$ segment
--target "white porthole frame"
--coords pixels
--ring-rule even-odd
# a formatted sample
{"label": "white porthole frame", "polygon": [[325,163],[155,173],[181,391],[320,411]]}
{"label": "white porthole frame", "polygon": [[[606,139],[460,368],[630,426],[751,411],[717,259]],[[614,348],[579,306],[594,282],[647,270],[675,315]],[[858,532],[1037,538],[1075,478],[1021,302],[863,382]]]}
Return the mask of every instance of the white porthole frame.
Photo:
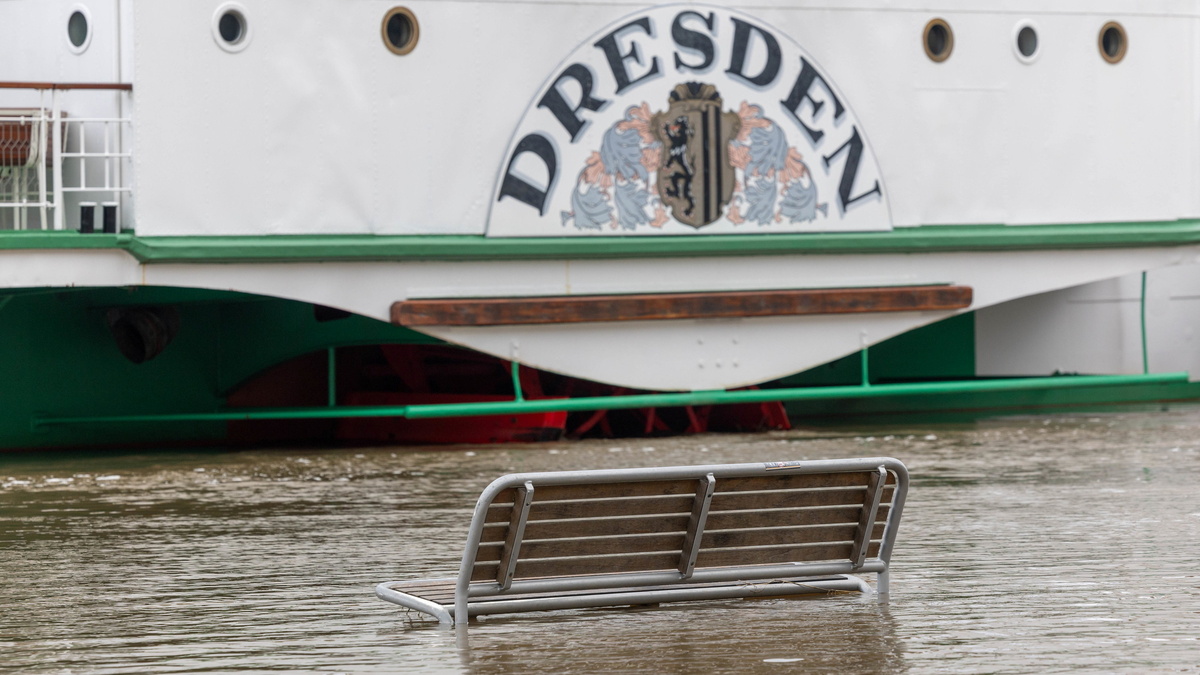
{"label": "white porthole frame", "polygon": [[[1042,35],[1036,24],[1032,21],[1028,20],[1022,20],[1016,24],[1012,32],[1011,45],[1014,54],[1019,61],[1025,64],[1031,64],[1039,58],[1042,52]],[[1035,48],[1032,54],[1027,56],[1021,52],[1019,45],[1019,36],[1022,30],[1030,28],[1033,32],[1037,41]]]}
{"label": "white porthole frame", "polygon": [[[235,2],[226,2],[217,7],[213,15],[211,28],[214,41],[224,50],[231,53],[237,53],[243,51],[251,41],[253,34],[247,10],[242,4]],[[220,31],[220,21],[229,11],[238,14],[243,32],[237,41],[231,42],[225,40]]]}
{"label": "white porthole frame", "polygon": [[[87,7],[81,4],[76,4],[70,8],[67,14],[66,29],[64,32],[64,36],[68,49],[75,54],[81,54],[85,52],[90,45],[94,31],[92,17]],[[87,24],[87,32],[84,40],[82,44],[77,46],[71,41],[69,27],[71,17],[76,13],[80,13],[84,18]]]}

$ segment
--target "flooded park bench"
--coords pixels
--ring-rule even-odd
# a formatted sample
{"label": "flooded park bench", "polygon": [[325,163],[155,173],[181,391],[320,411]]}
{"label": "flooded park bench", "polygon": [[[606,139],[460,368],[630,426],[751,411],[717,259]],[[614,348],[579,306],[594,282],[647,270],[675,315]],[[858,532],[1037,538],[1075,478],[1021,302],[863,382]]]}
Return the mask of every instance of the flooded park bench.
{"label": "flooded park bench", "polygon": [[475,507],[458,576],[382,583],[375,588],[378,598],[433,616],[445,625],[483,614],[792,595],[840,591],[871,592],[870,586],[855,574],[877,574],[876,593],[887,595],[889,562],[907,490],[907,469],[898,459],[867,458],[628,469],[524,473],[499,477],[484,490]]}

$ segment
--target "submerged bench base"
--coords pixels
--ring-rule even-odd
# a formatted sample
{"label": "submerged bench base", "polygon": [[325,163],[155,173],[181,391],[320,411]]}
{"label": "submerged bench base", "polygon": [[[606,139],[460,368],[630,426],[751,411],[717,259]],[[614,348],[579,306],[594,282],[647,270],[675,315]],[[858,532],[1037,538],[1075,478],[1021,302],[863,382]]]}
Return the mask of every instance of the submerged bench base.
{"label": "submerged bench base", "polygon": [[[541,594],[510,594],[473,599],[468,604],[468,616],[550,610],[653,604],[689,601],[746,598],[765,598],[807,594],[841,592],[872,592],[866,582],[852,575],[833,575],[816,578],[809,576],[751,581],[725,582],[582,590]],[[376,595],[381,599],[428,614],[447,624],[453,624],[455,578],[383,582],[376,587]]]}

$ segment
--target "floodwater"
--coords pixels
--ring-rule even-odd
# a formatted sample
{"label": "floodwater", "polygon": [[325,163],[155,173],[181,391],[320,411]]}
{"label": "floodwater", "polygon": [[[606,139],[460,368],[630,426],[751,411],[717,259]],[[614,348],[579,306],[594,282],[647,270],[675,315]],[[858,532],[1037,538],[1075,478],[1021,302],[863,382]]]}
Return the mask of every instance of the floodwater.
{"label": "floodwater", "polygon": [[[218,452],[111,453],[98,456],[0,456],[0,671],[29,673],[348,672],[480,673],[709,672],[1200,672],[1200,409],[1163,412],[999,419],[955,426],[851,427],[761,434],[417,450],[395,448]],[[474,498],[493,477],[515,471],[893,455],[909,465],[913,481],[894,556],[890,604],[851,594],[799,600],[725,601],[629,610],[585,610],[486,618],[463,630],[439,628],[372,596],[377,581],[454,573]]]}

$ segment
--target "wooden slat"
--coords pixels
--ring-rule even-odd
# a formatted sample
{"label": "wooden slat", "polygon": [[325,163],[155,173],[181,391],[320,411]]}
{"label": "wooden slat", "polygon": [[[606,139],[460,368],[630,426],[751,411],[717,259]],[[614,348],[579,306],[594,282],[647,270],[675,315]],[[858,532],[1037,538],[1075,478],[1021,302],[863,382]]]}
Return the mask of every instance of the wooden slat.
{"label": "wooden slat", "polygon": [[[684,533],[689,517],[688,513],[664,516],[640,516],[587,520],[582,519],[549,521],[531,521],[526,525],[525,540],[587,537],[676,532]],[[485,527],[480,539],[481,543],[502,541],[506,527],[494,525]]]}
{"label": "wooden slat", "polygon": [[502,542],[507,532],[507,520],[502,524],[494,524],[486,525],[483,530],[480,537],[480,542]]}
{"label": "wooden slat", "polygon": [[863,488],[843,488],[830,490],[789,490],[758,492],[717,493],[713,496],[712,511],[752,510],[814,506],[862,505],[865,493]]}
{"label": "wooden slat", "polygon": [[701,551],[696,565],[697,569],[707,567],[718,567],[738,565],[777,564],[796,562],[808,562],[838,560],[848,560],[851,552],[851,542],[840,544],[824,544],[813,546],[785,546],[753,549],[741,548],[728,548],[706,549]]}
{"label": "wooden slat", "polygon": [[[852,542],[857,531],[857,524],[840,524],[789,528],[778,528],[735,530],[707,531],[702,541],[702,549],[813,543],[839,543]],[[872,531],[876,538],[882,536],[885,525],[879,522]]]}
{"label": "wooden slat", "polygon": [[[861,514],[861,506],[790,508],[765,511],[710,511],[706,527],[711,530],[758,528],[762,527],[834,524],[857,524]],[[589,528],[586,521],[545,521],[527,524],[526,539],[537,539],[563,537],[602,536],[656,532],[683,532],[687,521],[686,516],[678,515],[659,519],[647,518],[614,519],[605,521],[594,521],[594,528]],[[506,527],[493,525],[484,528],[480,542],[494,542],[503,540]],[[877,513],[877,521],[885,521],[891,506],[881,505]]]}
{"label": "wooden slat", "polygon": [[626,295],[413,300],[394,302],[391,308],[391,322],[403,326],[476,326],[717,318],[949,310],[968,308],[972,301],[972,288],[962,286],[914,286],[909,287],[822,289]]}
{"label": "wooden slat", "polygon": [[516,499],[517,488],[513,487],[514,488],[507,488],[497,493],[493,498],[490,506],[503,505],[512,505]]}
{"label": "wooden slat", "polygon": [[517,574],[519,578],[528,578],[567,575],[598,574],[663,570],[676,570],[679,556],[678,550],[664,553],[636,554],[586,558],[524,560],[518,563]]}
{"label": "wooden slat", "polygon": [[485,523],[506,523],[510,521],[513,508],[512,504],[504,504],[502,505],[495,505],[489,506],[485,516]]}
{"label": "wooden slat", "polygon": [[[621,506],[620,499],[611,502],[589,501],[581,497],[567,502],[553,502],[553,506],[542,498],[542,491],[556,491],[561,497],[566,486],[545,486],[538,488],[539,500],[534,504],[529,520],[537,520],[578,517],[589,515],[634,515],[654,513],[681,513],[690,509],[691,497],[683,495],[678,496],[657,497],[663,504],[661,510],[656,502],[630,502],[631,506]],[[507,501],[501,502],[499,496],[489,508],[485,518],[486,523],[507,523],[511,517],[511,491],[507,490],[499,494],[507,496]],[[796,501],[788,506],[803,506],[832,505],[840,502],[822,497],[820,492],[813,492],[811,497],[797,493]],[[728,511],[736,506],[719,506],[735,492],[730,490],[721,491],[722,481],[717,481],[716,507]],[[891,502],[894,487],[884,489],[881,503],[886,504]],[[629,483],[624,486],[638,486],[629,491],[646,490],[651,484],[647,483]],[[587,494],[596,494],[601,486],[584,486]],[[606,485],[605,493],[611,493],[615,488]],[[676,511],[671,510],[686,502],[687,506]],[[838,489],[835,485],[828,493],[832,494]],[[837,493],[849,498],[850,493]],[[853,503],[852,499],[843,503]],[[861,502],[861,490],[858,497]],[[577,506],[570,503],[577,502]]]}
{"label": "wooden slat", "polygon": [[[847,524],[857,524],[862,507],[835,507],[833,508],[804,508],[757,512],[710,512],[707,527],[711,530],[740,529],[781,526],[813,525],[842,523]],[[878,520],[885,520],[889,508],[881,506],[877,515]]]}
{"label": "wooden slat", "polygon": [[763,476],[758,476],[723,478],[718,480],[717,493],[745,491],[771,490],[865,486],[870,476],[870,472],[861,472],[846,472],[830,474],[770,474]]}
{"label": "wooden slat", "polygon": [[527,541],[522,552],[522,559],[532,559],[554,557],[594,556],[628,552],[629,553],[678,552],[684,544],[684,533],[670,533],[616,538],[588,538]]}
{"label": "wooden slat", "polygon": [[[525,540],[520,551],[522,559],[602,555],[625,551],[639,553],[680,550],[684,543],[685,534],[673,533],[634,536],[539,540]],[[850,542],[857,530],[857,525],[853,523],[811,526],[797,528],[780,528],[706,531],[702,538],[701,548],[776,545],[822,541],[831,542]],[[479,545],[476,562],[494,562],[500,559],[503,548],[502,542],[493,542]],[[872,539],[881,539],[885,527],[885,522],[878,522],[873,529]]]}
{"label": "wooden slat", "polygon": [[414,594],[431,590],[446,589],[450,589],[452,593],[456,584],[456,580],[434,581],[421,579],[410,582],[403,582],[390,584],[390,586],[396,590],[410,594]]}
{"label": "wooden slat", "polygon": [[456,581],[435,582],[426,582],[415,584],[395,584],[391,585],[394,590],[438,603],[445,604],[452,602],[454,598],[456,586]]}
{"label": "wooden slat", "polygon": [[[678,560],[678,552],[635,554],[606,557],[572,558],[562,559],[558,558],[523,560],[518,562],[514,579],[527,579],[531,578],[667,570],[674,570]],[[498,563],[479,563],[472,569],[472,581],[493,581],[496,574]]]}
{"label": "wooden slat", "polygon": [[589,520],[539,521],[529,523],[526,528],[526,539],[534,539],[571,538],[589,536],[604,536],[676,532],[685,533],[689,518],[688,514],[666,516],[629,517]]}
{"label": "wooden slat", "polygon": [[660,497],[635,498],[620,500],[582,500],[551,502],[536,501],[531,509],[529,517],[531,521],[579,518],[661,514],[674,514],[689,513],[692,509],[695,496],[669,496]]}
{"label": "wooden slat", "polygon": [[589,499],[637,497],[664,495],[694,495],[694,481],[689,479],[665,481],[638,481],[610,483],[571,485],[538,485],[539,501],[555,501]]}

